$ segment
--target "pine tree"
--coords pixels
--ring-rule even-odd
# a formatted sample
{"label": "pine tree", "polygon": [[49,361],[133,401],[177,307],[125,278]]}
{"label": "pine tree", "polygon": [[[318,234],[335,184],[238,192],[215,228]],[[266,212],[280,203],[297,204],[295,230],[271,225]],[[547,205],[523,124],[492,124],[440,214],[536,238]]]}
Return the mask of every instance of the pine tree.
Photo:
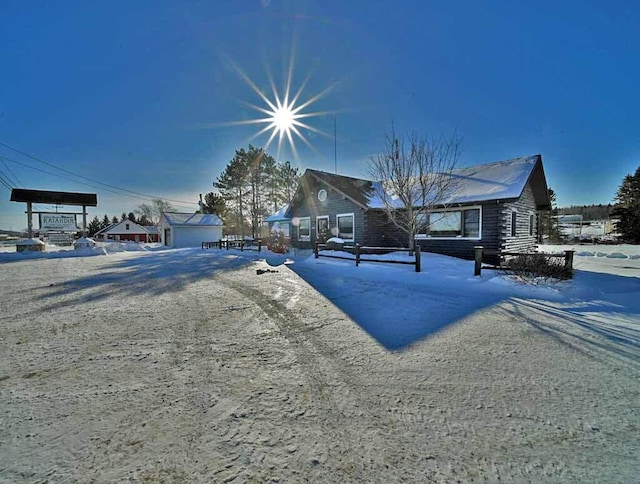
{"label": "pine tree", "polygon": [[300,177],[299,171],[297,167],[292,167],[290,162],[286,160],[286,162],[278,164],[277,172],[280,203],[286,204],[290,204],[297,189],[299,183]]}
{"label": "pine tree", "polygon": [[129,220],[135,223],[136,221],[136,217],[134,213],[135,212],[129,212],[127,216],[128,220]]}
{"label": "pine tree", "polygon": [[224,198],[219,194],[213,192],[205,193],[204,202],[202,208],[204,213],[211,214],[215,214],[219,216],[223,221],[226,217],[226,203]]}
{"label": "pine tree", "polygon": [[101,229],[101,223],[97,216],[93,216],[95,217],[89,222],[87,229],[90,236],[96,235],[95,234]]}
{"label": "pine tree", "polygon": [[624,179],[618,190],[615,198],[616,204],[612,215],[620,220],[616,226],[616,230],[620,233],[623,240],[633,243],[640,243],[640,167],[638,167],[633,175],[629,174]]}
{"label": "pine tree", "polygon": [[101,229],[103,229],[107,227],[111,224],[111,222],[107,214],[105,214],[102,220],[101,227]]}
{"label": "pine tree", "polygon": [[558,213],[558,209],[556,205],[556,195],[553,189],[548,188],[548,192],[550,203],[550,210],[546,211],[540,213],[540,238],[547,236],[550,243],[557,243],[560,237],[557,218]]}
{"label": "pine tree", "polygon": [[231,231],[239,232],[244,239],[244,231],[248,190],[246,189],[248,174],[248,167],[247,154],[244,149],[237,150],[234,156],[218,179],[213,185],[217,188],[234,215],[233,225],[229,219]]}
{"label": "pine tree", "polygon": [[114,224],[118,223],[119,221],[117,216],[113,216],[111,222]]}

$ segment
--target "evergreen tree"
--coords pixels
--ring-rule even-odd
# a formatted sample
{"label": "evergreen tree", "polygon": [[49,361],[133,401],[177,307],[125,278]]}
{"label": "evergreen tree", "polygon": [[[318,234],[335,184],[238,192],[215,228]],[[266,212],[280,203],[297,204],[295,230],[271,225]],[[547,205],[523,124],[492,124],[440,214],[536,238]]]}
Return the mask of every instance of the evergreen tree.
{"label": "evergreen tree", "polygon": [[135,223],[136,221],[136,217],[134,213],[135,212],[129,212],[127,216],[128,220],[129,220]]}
{"label": "evergreen tree", "polygon": [[93,216],[95,217],[89,222],[87,229],[89,235],[92,236],[96,234],[101,228],[101,223],[97,216]]}
{"label": "evergreen tree", "polygon": [[638,167],[633,175],[629,174],[624,179],[618,190],[615,198],[616,204],[612,215],[620,219],[615,228],[621,235],[623,240],[633,243],[640,243],[640,167]]}
{"label": "evergreen tree", "polygon": [[300,178],[300,174],[297,167],[292,167],[290,162],[286,160],[286,162],[278,164],[278,168],[277,173],[279,181],[278,185],[280,198],[280,202],[284,204],[290,204],[297,189]]}
{"label": "evergreen tree", "polygon": [[539,234],[540,238],[539,242],[542,242],[543,236],[548,236],[549,242],[554,243],[558,242],[560,237],[557,218],[558,213],[558,209],[556,205],[556,195],[553,189],[549,188],[548,191],[551,209],[540,213],[540,232]]}
{"label": "evergreen tree", "polygon": [[121,217],[120,221],[124,221],[127,220],[127,215],[124,211],[121,215]]}
{"label": "evergreen tree", "polygon": [[202,207],[203,213],[214,214],[218,215],[223,221],[226,217],[226,212],[227,208],[225,199],[219,194],[213,192],[205,193],[204,202]]}
{"label": "evergreen tree", "polygon": [[101,229],[103,229],[107,227],[111,224],[111,222],[107,214],[105,214],[102,220],[101,227]]}
{"label": "evergreen tree", "polygon": [[234,156],[218,179],[213,185],[217,188],[228,206],[232,210],[233,216],[233,220],[227,220],[229,225],[228,230],[232,232],[239,233],[244,238],[245,230],[244,232],[248,190],[246,188],[248,173],[248,160],[246,151],[244,149],[236,150],[236,152]]}
{"label": "evergreen tree", "polygon": [[204,212],[210,213],[223,208],[219,205],[224,202],[227,232],[244,235],[244,225],[249,222],[253,237],[260,235],[262,222],[267,213],[278,210],[284,203],[290,203],[297,188],[300,176],[297,168],[292,167],[290,162],[276,163],[275,159],[261,148],[250,145],[247,150],[243,148],[236,151],[234,157],[227,165],[224,171],[213,185],[220,193],[221,200],[217,200],[214,193],[205,194]]}
{"label": "evergreen tree", "polygon": [[116,217],[118,216],[113,216],[112,219],[112,223],[115,224],[119,222],[118,218]]}

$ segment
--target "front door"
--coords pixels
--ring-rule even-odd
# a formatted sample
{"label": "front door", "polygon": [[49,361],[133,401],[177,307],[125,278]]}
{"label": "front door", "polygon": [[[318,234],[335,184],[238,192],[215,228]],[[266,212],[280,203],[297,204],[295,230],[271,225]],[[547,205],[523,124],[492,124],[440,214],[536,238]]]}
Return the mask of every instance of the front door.
{"label": "front door", "polygon": [[168,228],[164,230],[164,244],[165,246],[169,246],[170,244],[170,229]]}
{"label": "front door", "polygon": [[319,243],[325,243],[331,236],[329,225],[329,215],[321,216],[316,217],[316,238]]}

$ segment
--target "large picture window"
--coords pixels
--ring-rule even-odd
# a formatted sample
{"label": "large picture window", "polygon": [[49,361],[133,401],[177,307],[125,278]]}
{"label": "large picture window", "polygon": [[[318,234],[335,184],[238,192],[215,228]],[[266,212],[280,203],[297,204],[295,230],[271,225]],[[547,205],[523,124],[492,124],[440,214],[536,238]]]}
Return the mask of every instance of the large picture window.
{"label": "large picture window", "polygon": [[462,212],[458,211],[451,211],[449,212],[433,212],[429,214],[429,232],[432,237],[456,237],[462,235]]}
{"label": "large picture window", "polygon": [[353,241],[355,237],[354,236],[354,214],[338,214],[337,219],[338,237],[346,241]]}
{"label": "large picture window", "polygon": [[481,209],[477,207],[456,210],[438,211],[429,212],[427,222],[420,230],[417,237],[450,238],[458,238],[481,239]]}
{"label": "large picture window", "polygon": [[310,217],[300,218],[298,227],[299,235],[299,240],[304,241],[309,241],[311,234]]}

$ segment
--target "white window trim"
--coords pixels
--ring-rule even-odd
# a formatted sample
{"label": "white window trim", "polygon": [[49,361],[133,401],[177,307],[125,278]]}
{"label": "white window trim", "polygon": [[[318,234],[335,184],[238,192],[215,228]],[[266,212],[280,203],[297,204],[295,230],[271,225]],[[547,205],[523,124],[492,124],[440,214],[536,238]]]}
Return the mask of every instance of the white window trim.
{"label": "white window trim", "polygon": [[337,237],[340,237],[339,222],[339,218],[341,217],[345,217],[349,216],[352,217],[353,225],[353,238],[351,239],[342,239],[346,242],[354,242],[356,238],[355,227],[355,215],[352,211],[352,213],[347,213],[337,214],[336,217],[336,229]]}
{"label": "white window trim", "polygon": [[[430,239],[439,240],[475,240],[477,241],[482,239],[483,219],[483,212],[481,204],[476,206],[452,207],[452,208],[432,210],[430,213],[434,213],[458,211],[465,212],[463,211],[468,210],[479,209],[479,226],[478,237],[465,237],[461,236],[449,237],[441,237],[424,234],[418,234],[413,238],[418,239],[422,239],[426,240]],[[461,223],[464,223],[464,214],[462,214],[462,218]]]}
{"label": "white window trim", "polygon": [[309,222],[309,236],[304,236],[300,235],[300,222],[298,225],[298,239],[301,241],[310,241],[311,239],[311,218],[309,217],[299,217],[299,221],[301,222],[304,220],[308,220]]}

